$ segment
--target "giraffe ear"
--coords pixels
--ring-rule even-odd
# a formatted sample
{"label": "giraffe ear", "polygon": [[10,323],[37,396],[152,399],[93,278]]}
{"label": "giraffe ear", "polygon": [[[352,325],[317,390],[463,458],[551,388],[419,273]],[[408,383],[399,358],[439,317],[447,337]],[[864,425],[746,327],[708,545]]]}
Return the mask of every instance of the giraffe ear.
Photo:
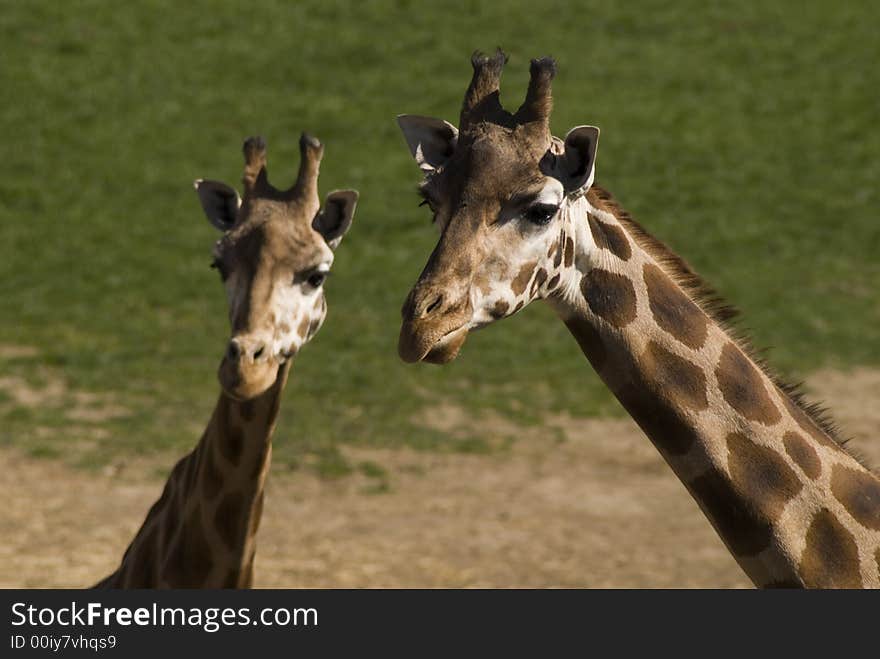
{"label": "giraffe ear", "polygon": [[406,140],[412,155],[423,172],[428,173],[436,169],[446,162],[453,152],[457,144],[458,134],[457,128],[448,122],[440,119],[414,115],[398,115],[397,120]]}
{"label": "giraffe ear", "polygon": [[551,175],[561,182],[566,192],[589,189],[593,183],[595,175],[595,162],[599,135],[600,131],[598,127],[584,125],[575,127],[568,132],[563,143],[563,150],[555,155],[554,162]]}
{"label": "giraffe ear", "polygon": [[311,226],[320,234],[331,248],[335,250],[350,227],[352,222],[359,194],[354,190],[342,190],[328,193],[324,206],[315,217]]}
{"label": "giraffe ear", "polygon": [[232,187],[217,181],[199,179],[194,182],[194,186],[198,194],[203,209],[209,222],[220,231],[227,231],[234,225],[241,202],[239,195]]}

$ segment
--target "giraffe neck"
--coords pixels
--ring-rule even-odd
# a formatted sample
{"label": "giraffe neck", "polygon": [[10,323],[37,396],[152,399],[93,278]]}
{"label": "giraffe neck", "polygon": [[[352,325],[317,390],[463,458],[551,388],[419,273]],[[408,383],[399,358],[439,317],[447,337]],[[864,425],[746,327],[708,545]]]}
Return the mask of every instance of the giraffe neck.
{"label": "giraffe neck", "polygon": [[256,534],[261,516],[265,483],[271,459],[271,440],[290,366],[288,362],[280,367],[275,383],[264,393],[252,400],[238,402],[221,392],[209,423],[198,445],[175,465],[160,498],[151,508],[142,526],[126,551],[119,569],[100,583],[98,587],[127,588],[246,588],[251,586]]}
{"label": "giraffe neck", "polygon": [[646,234],[599,190],[568,205],[568,226],[576,253],[557,295],[548,298],[596,371],[649,438],[692,495],[747,575],[759,586],[880,587],[880,480],[855,460],[801,407],[796,395],[777,384],[693,292],[696,276],[673,254]]}

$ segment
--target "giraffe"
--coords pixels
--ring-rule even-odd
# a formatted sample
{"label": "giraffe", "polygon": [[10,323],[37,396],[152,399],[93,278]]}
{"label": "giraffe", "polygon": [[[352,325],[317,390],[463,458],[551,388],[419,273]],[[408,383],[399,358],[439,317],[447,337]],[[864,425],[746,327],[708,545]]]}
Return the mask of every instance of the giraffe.
{"label": "giraffe", "polygon": [[566,326],[597,373],[659,451],[702,510],[748,577],[759,587],[880,587],[880,480],[842,447],[822,409],[805,403],[796,389],[782,383],[727,324],[732,313],[681,258],[637,224],[603,188],[593,184],[599,128],[576,126],[561,140],[550,135],[551,83],[557,68],[551,57],[532,60],[526,100],[514,114],[503,109],[499,97],[500,75],[507,58],[500,50],[492,56],[473,55],[473,77],[466,91],[458,127],[439,119],[404,114],[397,118],[410,150],[424,176],[419,188],[441,236],[404,304],[398,350],[403,361],[445,364],[456,357],[469,332],[514,314],[535,299],[546,300]]}
{"label": "giraffe", "polygon": [[196,448],[175,465],[159,500],[153,505],[115,572],[96,585],[107,588],[247,588],[252,585],[255,538],[262,513],[264,490],[272,452],[271,440],[293,356],[318,332],[328,312],[323,285],[333,263],[335,250],[352,221],[358,195],[353,189],[328,193],[322,209],[316,184],[324,145],[304,132],[300,140],[301,161],[296,183],[284,192],[268,183],[265,141],[255,136],[244,143],[245,164],[242,199],[232,187],[216,181],[198,180],[194,183],[207,219],[223,234],[214,247],[212,267],[218,270],[227,294],[231,336],[217,374],[222,389],[208,425]]}

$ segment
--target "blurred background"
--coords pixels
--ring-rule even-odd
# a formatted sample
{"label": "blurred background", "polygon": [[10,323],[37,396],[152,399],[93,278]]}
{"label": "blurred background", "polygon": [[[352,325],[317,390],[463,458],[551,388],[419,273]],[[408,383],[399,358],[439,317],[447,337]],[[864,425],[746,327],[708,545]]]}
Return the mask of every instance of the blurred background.
{"label": "blurred background", "polygon": [[216,231],[204,220],[191,181],[204,176],[239,185],[242,140],[250,134],[266,136],[272,180],[291,181],[298,165],[297,136],[305,129],[326,143],[320,189],[354,187],[362,194],[353,228],[341,245],[327,291],[330,314],[317,339],[296,359],[276,435],[273,474],[257,565],[258,586],[612,586],[745,585],[744,579],[681,486],[593,373],[563,326],[541,304],[470,338],[458,360],[444,368],[404,365],[395,355],[400,306],[437,239],[414,190],[419,176],[393,118],[403,112],[457,119],[474,49],[504,48],[510,57],[502,82],[502,102],[515,109],[524,96],[530,58],[551,53],[557,60],[553,133],[587,122],[602,127],[596,176],[645,227],[670,245],[744,313],[744,324],[778,370],[829,402],[859,450],[880,456],[876,435],[880,397],[880,191],[878,7],[872,2],[825,3],[559,2],[173,2],[0,2],[0,127],[0,467],[0,495],[8,505],[0,515],[0,585],[84,585],[112,571],[173,464],[198,440],[216,400],[215,372],[228,335],[224,294],[209,262]]}

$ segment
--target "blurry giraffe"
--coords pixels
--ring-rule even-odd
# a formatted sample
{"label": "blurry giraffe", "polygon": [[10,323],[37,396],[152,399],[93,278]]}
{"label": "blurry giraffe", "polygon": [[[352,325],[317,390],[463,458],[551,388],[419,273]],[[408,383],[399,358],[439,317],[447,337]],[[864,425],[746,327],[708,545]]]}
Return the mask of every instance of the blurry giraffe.
{"label": "blurry giraffe", "polygon": [[351,224],[357,199],[355,190],[330,192],[321,208],[317,182],[323,145],[304,133],[300,140],[301,162],[295,185],[284,191],[272,187],[267,180],[265,143],[258,137],[245,141],[244,195],[241,199],[232,187],[215,181],[199,180],[194,183],[209,222],[224,233],[215,246],[213,264],[225,284],[232,335],[219,369],[221,392],[208,426],[196,448],[174,466],[160,499],[152,506],[140,530],[127,549],[118,569],[96,586],[108,588],[246,588],[252,586],[255,540],[263,505],[263,493],[271,456],[271,439],[293,356],[321,328],[327,308],[322,285],[333,262],[335,249]]}

